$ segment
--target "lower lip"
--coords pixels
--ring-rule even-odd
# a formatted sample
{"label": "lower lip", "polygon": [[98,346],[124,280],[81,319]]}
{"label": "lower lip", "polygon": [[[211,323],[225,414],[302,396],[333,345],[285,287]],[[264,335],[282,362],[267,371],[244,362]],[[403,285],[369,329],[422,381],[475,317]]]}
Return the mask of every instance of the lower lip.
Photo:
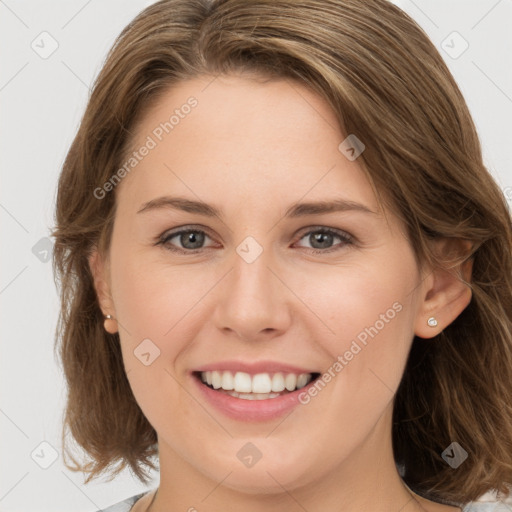
{"label": "lower lip", "polygon": [[192,374],[191,377],[210,404],[211,404],[223,414],[239,421],[251,422],[271,420],[278,418],[291,410],[295,407],[300,404],[299,397],[300,393],[307,392],[309,386],[314,385],[315,379],[302,388],[279,396],[280,397],[258,400],[250,400],[237,398],[222,392],[217,391],[202,383],[201,379]]}

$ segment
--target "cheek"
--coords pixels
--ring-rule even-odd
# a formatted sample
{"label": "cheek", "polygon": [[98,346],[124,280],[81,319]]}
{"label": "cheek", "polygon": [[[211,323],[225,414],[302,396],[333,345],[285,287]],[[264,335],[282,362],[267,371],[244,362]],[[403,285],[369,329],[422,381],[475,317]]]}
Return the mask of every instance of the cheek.
{"label": "cheek", "polygon": [[126,373],[136,400],[145,415],[152,423],[155,428],[161,428],[172,420],[167,414],[164,404],[178,404],[181,399],[180,387],[175,378],[175,361],[185,350],[193,334],[191,329],[197,322],[193,319],[201,310],[198,300],[205,291],[185,277],[187,273],[179,269],[173,270],[145,262],[128,257],[119,260],[116,270],[112,272],[112,283],[116,313],[121,324],[119,330],[122,353]]}
{"label": "cheek", "polygon": [[135,252],[130,255],[128,250],[124,256],[119,257],[117,264],[112,270],[112,284],[116,313],[126,329],[126,333],[133,341],[147,337],[154,339],[163,349],[165,340],[175,336],[175,332],[184,328],[200,307],[201,299],[208,287],[205,283],[204,275],[181,266],[166,265],[161,258],[156,261],[154,255],[146,257]]}
{"label": "cheek", "polygon": [[388,326],[406,316],[398,311],[410,303],[415,278],[413,270],[404,259],[393,267],[377,261],[356,263],[347,267],[329,268],[320,273],[309,272],[301,281],[295,283],[295,289],[303,301],[315,314],[315,318],[330,330],[325,340],[339,341],[354,338],[368,327],[377,323],[377,329],[389,331]]}
{"label": "cheek", "polygon": [[[340,269],[331,276],[317,292],[308,296],[312,311],[319,311],[320,324],[316,316],[312,321],[317,333],[321,330],[327,334],[317,338],[331,361],[331,371],[341,376],[353,396],[364,394],[375,396],[375,390],[381,387],[385,394],[395,391],[400,381],[414,334],[415,307],[413,290],[417,277],[412,253],[402,252],[375,261]],[[332,367],[340,356],[344,362]]]}
{"label": "cheek", "polygon": [[212,288],[218,278],[205,272],[196,272],[191,265],[187,269],[184,265],[173,267],[151,257],[144,257],[134,252],[126,251],[122,254],[118,253],[118,259],[112,269],[112,288],[117,317],[120,321],[119,331],[123,358],[126,372],[135,397],[147,418],[154,419],[161,419],[162,413],[161,406],[162,402],[177,404],[183,398],[176,378],[181,379],[177,362],[192,344],[202,326],[205,313],[205,292]]}

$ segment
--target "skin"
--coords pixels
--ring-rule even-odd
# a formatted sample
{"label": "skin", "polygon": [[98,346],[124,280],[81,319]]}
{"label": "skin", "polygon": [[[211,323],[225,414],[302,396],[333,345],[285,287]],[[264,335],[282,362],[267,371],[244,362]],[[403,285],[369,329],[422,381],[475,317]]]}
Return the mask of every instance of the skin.
{"label": "skin", "polygon": [[[140,147],[153,130],[193,94],[199,103],[122,181],[115,191],[118,205],[110,250],[105,256],[94,252],[89,260],[102,310],[115,318],[105,323],[108,332],[119,332],[125,368],[137,402],[159,435],[160,487],[150,512],[175,510],[272,512],[277,511],[454,511],[460,509],[438,504],[411,493],[398,475],[392,454],[391,433],[393,398],[399,384],[414,335],[427,339],[436,335],[459,315],[471,299],[470,289],[444,271],[418,268],[403,226],[391,212],[382,212],[357,159],[350,162],[337,148],[345,136],[339,131],[336,117],[323,99],[302,85],[284,80],[265,82],[241,74],[188,80],[173,87],[145,115],[135,130],[134,147]],[[397,302],[403,307],[309,404],[297,406],[287,418],[247,424],[225,416],[203,400],[187,372],[204,364],[228,359],[253,360],[269,359],[325,371],[357,336]],[[376,214],[350,211],[283,219],[287,207],[298,201],[318,201],[342,197],[365,205]],[[165,194],[211,203],[223,211],[222,219],[168,209],[136,213],[145,202]],[[199,254],[179,254],[155,243],[162,234],[189,224],[207,234]],[[326,246],[316,245],[313,235],[321,226],[341,230],[355,238],[350,245],[335,236]],[[147,367],[132,352],[147,337],[160,349],[160,356]],[[254,238],[264,250],[250,265],[235,250],[248,235]],[[263,457],[249,469],[235,455],[249,441],[257,446]],[[134,505],[135,512],[145,511],[153,497],[153,492]],[[439,320],[436,329],[426,325],[430,315]],[[171,244],[186,251],[177,235]],[[471,267],[461,269],[469,279]]]}

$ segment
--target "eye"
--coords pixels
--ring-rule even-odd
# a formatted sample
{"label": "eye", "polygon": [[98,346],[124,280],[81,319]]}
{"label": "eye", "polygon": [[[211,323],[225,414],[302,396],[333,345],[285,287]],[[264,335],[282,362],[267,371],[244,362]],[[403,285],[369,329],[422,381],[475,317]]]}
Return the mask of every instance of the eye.
{"label": "eye", "polygon": [[[204,230],[188,227],[169,233],[163,233],[155,244],[164,246],[168,250],[184,254],[195,254],[208,247],[203,247],[206,238],[211,239]],[[332,252],[340,249],[344,246],[355,243],[353,237],[347,233],[339,230],[319,226],[309,230],[299,239],[301,240],[306,238],[312,246],[304,248],[311,250],[309,252],[316,254]],[[332,244],[336,238],[342,242],[333,247]],[[176,246],[177,242],[181,246]]]}
{"label": "eye", "polygon": [[[331,252],[341,249],[343,246],[352,244],[354,240],[352,236],[342,231],[331,229],[333,228],[317,227],[305,233],[301,238],[301,240],[307,237],[307,239],[312,246],[311,249],[312,254]],[[342,242],[336,246],[332,247],[333,240],[337,238]]]}
{"label": "eye", "polygon": [[[195,229],[189,228],[169,233],[164,233],[158,240],[157,245],[162,245],[166,248],[172,251],[190,254],[198,252],[204,248],[202,246],[206,238],[211,238],[203,230]],[[181,247],[176,247],[171,241],[176,238]]]}

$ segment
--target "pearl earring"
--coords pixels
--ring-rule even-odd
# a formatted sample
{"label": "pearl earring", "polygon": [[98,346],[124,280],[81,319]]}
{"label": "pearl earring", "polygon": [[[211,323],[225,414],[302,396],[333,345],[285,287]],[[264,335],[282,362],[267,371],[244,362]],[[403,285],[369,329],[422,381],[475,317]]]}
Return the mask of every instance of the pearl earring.
{"label": "pearl earring", "polygon": [[435,317],[431,317],[427,320],[427,324],[431,327],[436,327],[438,323]]}
{"label": "pearl earring", "polygon": [[[104,329],[111,334],[113,334],[116,332],[117,322],[113,316],[109,314],[105,315],[104,316]],[[110,325],[107,322],[110,320],[116,322],[113,329],[110,329],[106,326]]]}

